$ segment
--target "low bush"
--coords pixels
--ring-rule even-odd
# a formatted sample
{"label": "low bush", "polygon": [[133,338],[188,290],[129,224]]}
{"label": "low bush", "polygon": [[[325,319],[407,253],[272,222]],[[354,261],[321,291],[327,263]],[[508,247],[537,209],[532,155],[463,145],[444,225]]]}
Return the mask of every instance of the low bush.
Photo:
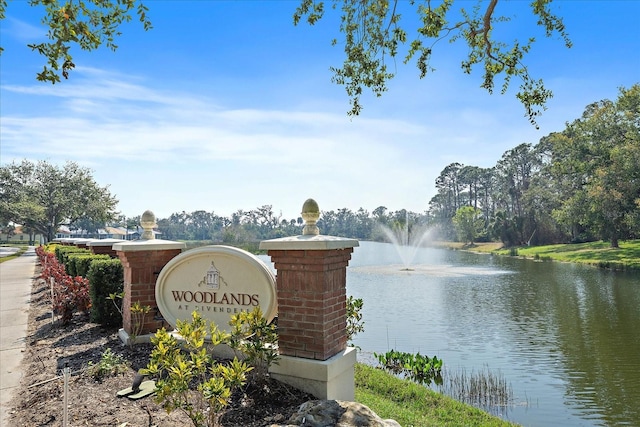
{"label": "low bush", "polygon": [[89,283],[89,291],[92,304],[91,317],[91,321],[107,326],[115,326],[122,323],[122,316],[118,307],[114,299],[110,299],[110,295],[116,294],[120,294],[123,290],[124,275],[122,263],[119,259],[112,259],[107,256],[107,259],[99,259],[91,262],[87,276]]}
{"label": "low bush", "polygon": [[93,254],[75,253],[71,253],[68,257],[68,263],[69,269],[68,273],[72,276],[78,276],[87,277],[88,271],[90,266],[92,262],[96,260],[100,260],[111,259],[110,255],[102,254]]}
{"label": "low bush", "polygon": [[252,365],[251,380],[260,383],[266,382],[269,367],[278,361],[279,357],[277,345],[278,338],[276,325],[272,323],[268,323],[264,317],[259,306],[250,312],[244,311],[232,316],[229,323],[232,328],[231,335],[229,339],[229,346],[245,358],[246,362]]}
{"label": "low bush", "polygon": [[100,381],[106,377],[129,373],[130,363],[123,357],[115,353],[108,347],[103,353],[99,362],[95,364],[90,363],[87,369],[88,374],[98,381]]}
{"label": "low bush", "polygon": [[73,277],[68,275],[64,267],[53,254],[39,247],[36,252],[41,261],[42,267],[41,278],[50,284],[53,280],[52,299],[52,305],[55,314],[61,316],[61,321],[63,325],[68,324],[76,311],[88,312],[91,306],[91,301],[89,295],[89,287],[88,280],[79,276]]}
{"label": "low bush", "polygon": [[215,359],[207,350],[205,339],[210,336],[212,347],[228,341],[229,334],[220,330],[212,323],[208,323],[194,310],[191,322],[178,320],[176,329],[185,342],[181,343],[164,329],[159,330],[151,340],[154,345],[148,366],[140,372],[156,378],[157,394],[155,400],[169,412],[177,409],[184,410],[196,427],[205,426],[210,427],[219,425],[219,420],[224,410],[228,405],[233,391],[246,383],[246,375],[252,368],[237,359],[224,364]]}
{"label": "low bush", "polygon": [[69,264],[69,256],[72,254],[84,254],[88,255],[92,253],[88,249],[80,248],[73,246],[65,246],[61,245],[55,247],[55,253],[59,263],[63,265],[67,274],[72,275]]}
{"label": "low bush", "polygon": [[373,353],[383,368],[395,374],[400,374],[418,383],[428,385],[432,383],[438,384],[442,384],[442,377],[441,373],[443,361],[435,356],[431,358],[424,356],[419,353],[415,354],[391,350],[384,354]]}

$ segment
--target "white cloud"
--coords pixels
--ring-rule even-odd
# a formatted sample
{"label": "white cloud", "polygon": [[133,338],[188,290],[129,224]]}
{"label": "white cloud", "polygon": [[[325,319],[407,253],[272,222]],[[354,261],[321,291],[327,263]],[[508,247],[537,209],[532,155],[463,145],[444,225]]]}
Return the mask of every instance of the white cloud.
{"label": "white cloud", "polygon": [[36,26],[19,19],[17,19],[11,16],[6,16],[5,21],[0,29],[0,32],[6,37],[11,37],[23,43],[32,43],[47,36],[45,26]]}
{"label": "white cloud", "polygon": [[[398,190],[397,185],[405,186],[423,174],[409,156],[419,153],[406,153],[403,147],[414,145],[424,138],[425,127],[404,121],[360,118],[352,121],[342,113],[249,109],[224,110],[215,101],[149,87],[139,81],[111,76],[93,70],[63,89],[39,86],[4,86],[6,92],[32,96],[36,103],[43,97],[54,95],[53,107],[37,115],[21,114],[2,115],[3,162],[25,157],[50,159],[54,161],[74,160],[90,166],[102,177],[114,165],[136,166],[140,179],[162,179],[168,175],[161,171],[170,169],[174,180],[188,176],[190,190],[205,191],[192,174],[197,173],[205,179],[215,171],[225,172],[215,179],[224,179],[224,193],[233,192],[257,199],[256,188],[261,189],[263,202],[277,204],[277,198],[291,198],[287,191],[295,191],[303,201],[308,196],[304,191],[328,192],[327,199],[334,201],[328,209],[366,205],[367,198],[375,200],[376,206]],[[122,174],[116,167],[112,176],[112,188],[122,200],[135,197],[117,175]],[[163,185],[164,190],[174,189],[175,195],[164,193],[172,198],[184,197],[175,186]],[[420,187],[429,184],[418,179]],[[273,195],[265,194],[268,189]]]}

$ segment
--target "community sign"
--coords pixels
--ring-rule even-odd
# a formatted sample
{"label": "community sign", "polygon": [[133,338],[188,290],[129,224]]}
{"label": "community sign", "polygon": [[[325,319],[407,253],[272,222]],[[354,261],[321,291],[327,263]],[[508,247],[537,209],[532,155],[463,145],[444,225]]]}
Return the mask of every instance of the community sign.
{"label": "community sign", "polygon": [[177,320],[190,320],[193,311],[198,311],[203,318],[214,322],[220,330],[230,331],[229,321],[232,315],[245,311],[251,311],[259,306],[267,320],[271,321],[277,313],[277,304],[274,275],[264,262],[249,252],[234,247],[214,245],[194,249],[181,253],[166,264],[158,276],[155,291],[156,302],[163,317],[174,328]]}

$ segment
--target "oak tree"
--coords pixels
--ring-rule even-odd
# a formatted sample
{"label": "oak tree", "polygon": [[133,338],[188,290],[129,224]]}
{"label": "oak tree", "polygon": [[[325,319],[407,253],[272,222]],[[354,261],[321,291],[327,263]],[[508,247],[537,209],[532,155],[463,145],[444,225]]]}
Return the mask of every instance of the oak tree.
{"label": "oak tree", "polygon": [[[396,0],[333,0],[331,9],[340,11],[340,32],[343,36],[345,59],[341,67],[331,67],[334,82],[344,86],[350,100],[349,115],[358,115],[362,109],[361,96],[365,88],[369,88],[376,96],[381,96],[388,88],[388,82],[395,76],[388,64],[401,57],[405,63],[415,61],[421,79],[432,71],[431,60],[437,44],[462,40],[468,47],[468,55],[460,61],[463,72],[470,74],[475,67],[481,67],[483,72],[481,87],[493,94],[497,78],[501,78],[500,91],[505,94],[513,78],[520,81],[520,90],[515,94],[525,108],[526,114],[533,125],[553,93],[544,86],[543,80],[532,77],[523,59],[534,44],[535,38],[505,42],[494,37],[494,31],[498,25],[509,21],[508,17],[500,15],[500,0],[477,1],[471,6],[466,2],[451,0],[411,0],[407,2]],[[118,49],[115,41],[121,25],[137,16],[145,29],[152,28],[145,4],[140,0],[29,0],[30,6],[45,6],[42,23],[48,27],[48,42],[34,43],[27,46],[45,56],[46,64],[36,79],[53,83],[59,82],[61,77],[68,78],[70,72],[75,66],[70,50],[74,44],[84,50],[92,51],[104,45],[113,50]],[[533,0],[530,5],[531,11],[547,36],[559,34],[569,48],[571,43],[562,20],[551,9],[552,0]],[[325,15],[325,0],[301,0],[293,15],[295,26],[303,20],[313,25]],[[416,14],[418,25],[414,30],[412,21],[404,19],[404,12]],[[0,0],[0,20],[6,16],[7,0]],[[458,11],[454,10],[454,3],[463,5]],[[332,44],[339,44],[336,37]]]}
{"label": "oak tree", "polygon": [[24,225],[42,234],[48,242],[52,240],[61,225],[72,225],[81,220],[105,224],[114,218],[117,201],[110,193],[107,187],[101,187],[94,180],[89,169],[80,166],[73,162],[68,162],[62,167],[43,161],[35,163],[25,160],[20,163],[16,163],[0,166],[0,220],[4,224],[9,222]]}
{"label": "oak tree", "polygon": [[[516,40],[508,44],[495,38],[493,32],[498,24],[509,21],[508,17],[499,15],[499,0],[480,1],[470,3],[452,0],[433,1],[429,0],[411,0],[407,2],[396,0],[333,0],[332,9],[340,9],[341,17],[340,31],[343,35],[345,58],[342,67],[332,67],[333,81],[344,86],[350,98],[351,108],[349,114],[358,115],[362,108],[360,100],[364,88],[369,88],[377,97],[387,90],[387,83],[395,76],[389,66],[399,56],[406,63],[414,60],[422,79],[433,69],[430,64],[435,47],[442,42],[463,40],[469,48],[467,57],[461,60],[462,72],[470,74],[475,66],[483,68],[483,80],[481,86],[492,94],[498,76],[502,77],[501,92],[505,93],[514,77],[520,80],[520,89],[516,96],[524,106],[529,120],[535,125],[536,119],[553,93],[544,86],[543,81],[531,76],[523,60],[535,41],[534,36],[525,41]],[[537,24],[543,28],[547,37],[559,33],[567,47],[572,47],[562,19],[551,10],[552,0],[535,0],[530,3],[531,11],[537,19]],[[304,19],[312,26],[326,14],[325,0],[302,0],[294,15],[294,25]],[[404,12],[417,14],[419,23],[417,29],[409,30],[411,23],[403,24]],[[454,3],[462,5],[457,14],[453,9]],[[333,39],[333,45],[338,44],[338,39]]]}
{"label": "oak tree", "polygon": [[[68,78],[70,72],[75,66],[71,52],[71,47],[75,45],[83,50],[92,51],[103,45],[113,50],[117,50],[116,38],[121,34],[119,30],[120,25],[131,20],[136,14],[146,31],[151,28],[151,23],[147,16],[147,7],[139,0],[29,0],[29,5],[35,7],[43,6],[45,11],[41,22],[48,28],[47,37],[50,41],[30,44],[27,46],[41,55],[47,60],[42,72],[37,73],[37,80],[49,82],[54,84],[61,81],[61,77]],[[0,19],[4,19],[7,7],[7,0],[0,0]]]}

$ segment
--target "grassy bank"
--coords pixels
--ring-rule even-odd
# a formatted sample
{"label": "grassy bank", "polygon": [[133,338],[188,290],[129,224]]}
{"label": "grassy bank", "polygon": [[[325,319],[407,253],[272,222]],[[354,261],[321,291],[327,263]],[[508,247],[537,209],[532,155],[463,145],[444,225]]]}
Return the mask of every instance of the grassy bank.
{"label": "grassy bank", "polygon": [[435,241],[430,243],[430,246],[437,248],[459,250],[464,250],[482,253],[490,253],[495,252],[503,248],[503,244],[500,242],[484,242],[471,244],[458,242],[444,241]]}
{"label": "grassy bank", "polygon": [[488,243],[478,243],[471,245],[467,245],[457,242],[434,242],[432,246],[436,247],[485,253],[492,253],[500,255],[516,256],[545,261],[554,261],[578,263],[604,268],[619,270],[629,270],[640,271],[640,240],[621,241],[618,248],[611,248],[609,243],[600,241],[584,243],[547,245],[541,246],[503,248],[501,243],[494,242]]}
{"label": "grassy bank", "polygon": [[356,400],[372,409],[375,413],[384,419],[392,418],[404,427],[451,426],[476,426],[497,427],[516,426],[516,424],[510,423],[474,407],[457,401],[449,397],[407,380],[400,379],[379,369],[361,364],[356,364],[355,374],[356,390]]}
{"label": "grassy bank", "polygon": [[501,249],[495,253],[502,255],[514,255],[541,260],[550,260],[585,264],[605,268],[619,270],[633,270],[640,271],[640,240],[621,241],[618,248],[611,248],[609,242],[594,242],[571,244],[566,244],[550,245],[531,247],[520,247],[513,249]]}

